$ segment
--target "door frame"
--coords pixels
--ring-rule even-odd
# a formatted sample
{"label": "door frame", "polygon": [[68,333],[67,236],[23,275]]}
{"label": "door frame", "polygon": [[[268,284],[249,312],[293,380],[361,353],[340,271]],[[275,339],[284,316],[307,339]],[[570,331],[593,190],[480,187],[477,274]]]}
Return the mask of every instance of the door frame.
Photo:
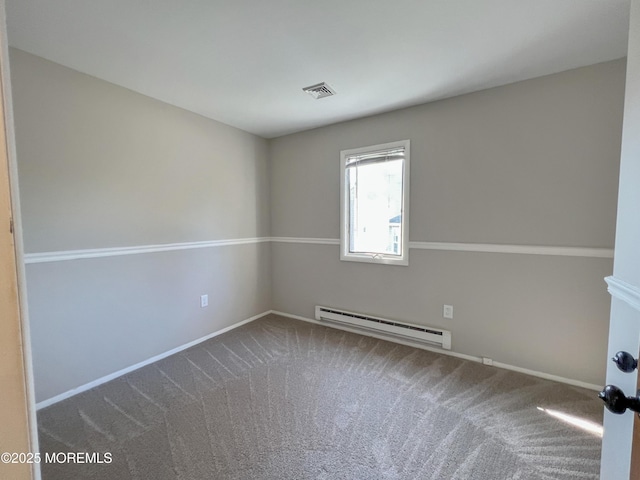
{"label": "door frame", "polygon": [[[620,171],[613,275],[605,279],[611,296],[608,349],[606,364],[606,384],[618,386],[627,396],[635,396],[638,388],[638,375],[621,372],[610,359],[619,351],[626,351],[635,356],[640,350],[640,276],[637,267],[640,257],[637,247],[640,237],[638,226],[637,205],[640,198],[638,187],[640,183],[640,146],[636,140],[640,122],[640,46],[640,0],[630,0],[629,30],[623,128],[621,142]],[[605,409],[603,422],[604,430],[601,460],[601,480],[629,478],[633,454],[638,454],[633,438],[636,415],[630,411],[618,416]]]}
{"label": "door frame", "polygon": [[[8,172],[0,172],[1,176],[8,174],[9,195],[11,206],[11,214],[14,245],[15,266],[17,283],[18,307],[18,321],[20,325],[22,352],[22,360],[25,382],[28,437],[29,441],[29,451],[34,454],[39,451],[35,396],[32,362],[27,295],[21,215],[19,196],[13,109],[11,88],[5,0],[0,0],[0,100],[2,104],[5,144],[0,143],[0,147],[5,149],[7,158]],[[35,480],[41,480],[40,463],[31,463],[30,477]]]}

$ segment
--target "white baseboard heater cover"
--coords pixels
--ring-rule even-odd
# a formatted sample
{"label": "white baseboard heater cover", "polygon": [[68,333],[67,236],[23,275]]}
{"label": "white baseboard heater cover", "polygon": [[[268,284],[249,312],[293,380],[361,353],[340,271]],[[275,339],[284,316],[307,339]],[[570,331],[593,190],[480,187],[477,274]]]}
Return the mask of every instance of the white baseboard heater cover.
{"label": "white baseboard heater cover", "polygon": [[411,340],[415,342],[425,343],[439,346],[445,349],[451,350],[451,332],[435,328],[416,325],[400,322],[393,320],[320,306],[315,306],[315,316],[316,320],[341,324],[351,327],[375,332]]}

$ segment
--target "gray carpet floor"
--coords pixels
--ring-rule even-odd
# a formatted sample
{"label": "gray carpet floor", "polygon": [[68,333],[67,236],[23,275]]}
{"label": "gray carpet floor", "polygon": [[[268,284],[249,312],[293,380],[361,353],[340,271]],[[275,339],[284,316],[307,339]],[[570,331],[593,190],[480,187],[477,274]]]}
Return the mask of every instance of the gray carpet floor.
{"label": "gray carpet floor", "polygon": [[42,455],[46,452],[111,452],[111,464],[42,464],[44,480],[101,479],[182,480],[217,479],[456,479],[501,480],[598,479],[601,438],[552,416],[539,408],[564,412],[601,423],[603,408],[593,392],[389,342],[271,315],[258,320],[38,412],[39,436]]}

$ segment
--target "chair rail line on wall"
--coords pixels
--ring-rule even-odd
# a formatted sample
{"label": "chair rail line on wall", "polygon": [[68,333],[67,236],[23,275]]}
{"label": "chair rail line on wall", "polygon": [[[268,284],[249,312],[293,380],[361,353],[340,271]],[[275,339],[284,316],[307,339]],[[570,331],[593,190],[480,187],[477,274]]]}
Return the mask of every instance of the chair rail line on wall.
{"label": "chair rail line on wall", "polygon": [[[331,238],[273,237],[251,237],[247,238],[165,244],[87,249],[33,253],[25,254],[25,264],[32,264],[85,259],[170,251],[263,243],[267,242],[340,246],[340,240]],[[614,250],[610,248],[524,245],[440,242],[430,242],[410,241],[409,249],[492,253],[559,256],[598,258],[613,258]]]}

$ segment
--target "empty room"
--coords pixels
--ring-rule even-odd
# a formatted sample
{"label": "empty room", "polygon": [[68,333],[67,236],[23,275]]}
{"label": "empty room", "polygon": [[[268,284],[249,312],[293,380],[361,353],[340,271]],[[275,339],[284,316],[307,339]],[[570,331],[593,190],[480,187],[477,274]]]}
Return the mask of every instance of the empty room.
{"label": "empty room", "polygon": [[640,0],[424,0],[324,2],[244,1],[5,0],[1,60],[5,144],[1,206],[8,214],[0,243],[9,273],[3,311],[3,397],[0,476],[9,479],[325,479],[622,480],[640,478],[640,426],[636,426],[640,309]]}

